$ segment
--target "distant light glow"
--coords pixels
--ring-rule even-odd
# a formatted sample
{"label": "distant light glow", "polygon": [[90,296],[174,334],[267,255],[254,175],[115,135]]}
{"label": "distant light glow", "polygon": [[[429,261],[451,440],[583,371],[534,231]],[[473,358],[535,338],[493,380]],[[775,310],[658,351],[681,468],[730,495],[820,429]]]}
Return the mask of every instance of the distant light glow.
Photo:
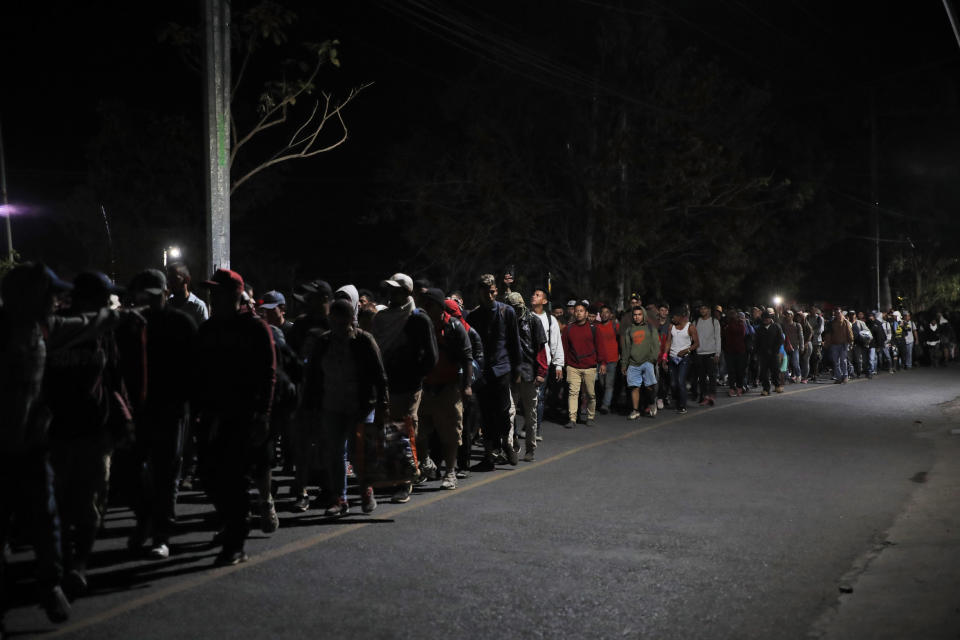
{"label": "distant light glow", "polygon": [[781,305],[783,301],[781,296],[774,296],[773,301],[774,305],[777,306]]}
{"label": "distant light glow", "polygon": [[27,212],[27,207],[21,205],[7,204],[0,204],[0,215],[6,216],[10,216],[22,214]]}
{"label": "distant light glow", "polygon": [[177,260],[182,257],[182,253],[180,247],[173,246],[168,249],[168,257],[172,260]]}

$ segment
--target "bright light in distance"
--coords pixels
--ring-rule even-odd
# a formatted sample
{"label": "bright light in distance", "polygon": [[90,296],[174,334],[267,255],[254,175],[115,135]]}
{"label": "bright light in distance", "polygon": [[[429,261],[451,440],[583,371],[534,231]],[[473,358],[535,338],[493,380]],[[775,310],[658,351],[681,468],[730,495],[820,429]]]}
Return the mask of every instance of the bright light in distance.
{"label": "bright light in distance", "polygon": [[781,305],[783,299],[779,296],[774,296],[773,301],[774,305],[777,306]]}
{"label": "bright light in distance", "polygon": [[26,212],[24,207],[19,207],[13,204],[0,204],[0,215],[6,216],[10,216]]}
{"label": "bright light in distance", "polygon": [[173,260],[177,260],[182,257],[182,253],[180,247],[173,246],[168,248],[167,254],[169,259]]}

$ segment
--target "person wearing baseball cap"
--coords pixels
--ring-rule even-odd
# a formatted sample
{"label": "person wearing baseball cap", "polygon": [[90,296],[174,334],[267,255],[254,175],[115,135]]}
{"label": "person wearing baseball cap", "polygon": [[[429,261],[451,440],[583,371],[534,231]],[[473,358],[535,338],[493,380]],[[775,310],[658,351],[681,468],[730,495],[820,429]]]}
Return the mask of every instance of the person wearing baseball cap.
{"label": "person wearing baseball cap", "polygon": [[329,329],[328,315],[330,306],[333,299],[333,291],[329,283],[321,279],[317,279],[297,285],[293,298],[305,305],[305,312],[293,319],[293,327],[285,334],[290,345],[299,356],[304,358],[308,334],[315,329],[321,332]]}
{"label": "person wearing baseball cap", "polygon": [[[389,382],[390,396],[390,420],[403,421],[409,417],[412,430],[408,435],[415,443],[418,426],[418,414],[424,377],[434,368],[438,359],[438,348],[431,319],[424,313],[415,313],[416,308],[413,296],[414,284],[409,275],[397,272],[381,283],[381,288],[389,299],[388,308],[377,313],[373,319],[373,334],[381,351]],[[398,489],[392,499],[398,503],[408,502],[413,484],[407,483]]]}
{"label": "person wearing baseball cap", "polygon": [[[0,489],[4,505],[18,504],[31,507],[30,527],[25,530],[36,554],[36,572],[41,604],[52,622],[59,623],[68,620],[71,607],[61,585],[63,574],[62,548],[59,543],[61,530],[50,472],[49,451],[44,445],[49,422],[43,390],[46,359],[57,351],[55,344],[71,319],[53,315],[58,294],[71,290],[73,285],[62,280],[45,264],[28,262],[15,266],[0,282],[0,369]],[[0,549],[4,549],[14,511],[5,509],[0,518]],[[7,603],[0,588],[0,629]],[[77,319],[76,324],[82,326],[83,321]],[[29,516],[21,511],[18,516]]]}
{"label": "person wearing baseball cap", "polygon": [[201,457],[201,464],[209,469],[215,508],[223,524],[222,548],[214,563],[219,566],[233,565],[245,561],[244,544],[247,536],[248,490],[247,477],[266,464],[270,464],[269,455],[270,418],[276,371],[276,362],[272,335],[265,322],[254,314],[240,311],[243,278],[234,271],[220,269],[205,284],[210,288],[212,317],[200,327],[196,361],[196,405],[200,426],[199,437],[207,443]]}
{"label": "person wearing baseball cap", "polygon": [[144,403],[137,415],[137,447],[146,477],[137,477],[140,484],[138,498],[133,505],[136,518],[136,529],[129,542],[129,548],[140,551],[147,533],[152,531],[153,539],[147,555],[150,559],[161,560],[170,556],[169,544],[176,527],[177,484],[183,461],[183,442],[187,427],[188,405],[191,390],[188,377],[184,375],[184,359],[194,348],[198,327],[188,314],[167,304],[168,297],[167,282],[164,273],[156,269],[148,269],[136,275],[127,288],[135,304],[148,306],[142,313],[146,321],[146,349],[147,385]]}

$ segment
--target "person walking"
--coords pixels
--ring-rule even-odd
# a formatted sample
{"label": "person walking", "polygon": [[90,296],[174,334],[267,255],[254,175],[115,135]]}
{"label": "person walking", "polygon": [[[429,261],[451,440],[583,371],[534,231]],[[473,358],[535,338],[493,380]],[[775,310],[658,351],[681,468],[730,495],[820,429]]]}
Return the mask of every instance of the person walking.
{"label": "person walking", "polygon": [[772,383],[777,391],[782,392],[782,388],[779,384],[779,377],[781,368],[779,358],[783,347],[784,337],[780,326],[775,321],[772,309],[768,309],[761,314],[761,324],[756,333],[756,342],[760,381],[762,387],[761,396],[769,396]]}
{"label": "person walking", "polygon": [[646,322],[644,309],[636,306],[632,311],[631,326],[623,332],[620,351],[621,355],[619,363],[621,371],[626,378],[627,386],[629,390],[632,410],[627,419],[634,420],[640,417],[641,395],[643,395],[643,415],[655,417],[657,413],[657,382],[655,365],[659,359],[660,351],[660,343],[658,330]]}
{"label": "person walking", "polygon": [[[418,410],[422,395],[422,386],[424,378],[436,365],[438,357],[437,343],[432,323],[427,315],[417,308],[412,296],[414,289],[412,278],[402,273],[396,273],[388,279],[381,282],[381,288],[389,299],[388,308],[377,313],[373,321],[373,333],[379,347],[388,376],[391,400],[389,407],[391,421],[404,421],[408,418],[413,431],[407,435],[414,446],[414,455],[417,460],[419,473],[426,470],[420,468],[415,446],[418,427]],[[408,502],[413,485],[408,483],[398,488],[392,500],[397,503]]]}
{"label": "person walking", "polygon": [[703,303],[699,308],[700,316],[697,320],[695,326],[699,344],[696,348],[698,381],[698,390],[701,398],[699,404],[703,406],[714,406],[722,334],[720,323],[711,313],[710,306]]}
{"label": "person walking", "polygon": [[371,513],[377,506],[374,491],[366,472],[373,461],[365,458],[366,442],[375,442],[378,437],[377,426],[382,424],[388,413],[387,373],[374,337],[356,326],[354,306],[350,300],[341,298],[331,302],[328,317],[330,330],[314,329],[311,342],[313,346],[305,361],[302,411],[304,419],[319,423],[323,472],[321,493],[325,515],[331,517],[343,516],[349,512],[346,490],[346,450],[348,440],[358,434],[359,442],[356,451],[363,513]]}
{"label": "person walking", "polygon": [[264,457],[270,433],[270,419],[276,371],[276,361],[272,335],[266,323],[254,313],[241,311],[241,296],[244,286],[242,275],[230,270],[218,269],[204,285],[210,288],[211,318],[200,327],[198,333],[193,406],[198,409],[201,465],[209,492],[222,525],[222,548],[214,562],[220,567],[246,562],[244,547],[249,528],[247,517],[249,509],[248,478],[260,464],[268,464]]}
{"label": "person walking", "polygon": [[685,305],[680,305],[674,311],[668,340],[663,350],[667,357],[673,397],[676,407],[676,413],[685,414],[688,400],[687,379],[692,360],[692,354],[697,348],[699,343],[696,326],[689,319],[689,308]]}
{"label": "person walking", "polygon": [[[598,368],[598,341],[595,327],[587,322],[588,308],[583,300],[574,305],[574,321],[566,327],[562,337],[566,367],[566,377],[568,385],[568,421],[564,428],[573,429],[577,421],[581,388],[585,391],[587,398],[587,409],[586,426],[593,426],[596,412],[596,379]],[[600,362],[599,371],[602,376],[606,373],[606,363]]]}
{"label": "person walking", "polygon": [[152,533],[152,545],[147,553],[150,559],[161,560],[170,556],[169,542],[176,525],[176,505],[191,391],[190,378],[183,373],[183,360],[194,355],[198,329],[190,315],[170,306],[166,278],[162,271],[150,269],[135,275],[128,290],[135,305],[148,307],[142,313],[147,322],[146,346],[147,382],[145,402],[136,415],[136,449],[144,471],[139,495],[134,509],[137,520],[136,530],[128,546],[135,550],[139,550],[147,535]]}
{"label": "person walking", "polygon": [[419,424],[417,448],[418,456],[422,462],[430,461],[430,438],[436,433],[441,448],[439,460],[444,464],[444,475],[440,487],[449,490],[457,488],[456,465],[463,429],[464,399],[472,396],[473,360],[470,338],[462,323],[446,311],[445,298],[442,291],[436,288],[428,288],[421,297],[421,305],[432,322],[438,347],[438,361],[425,378],[419,412]]}
{"label": "person walking", "polygon": [[518,454],[508,440],[510,425],[509,415],[511,403],[510,384],[519,372],[521,356],[517,318],[513,308],[497,300],[496,277],[488,273],[479,277],[477,287],[481,303],[466,316],[467,321],[481,337],[483,345],[484,361],[483,373],[479,380],[478,401],[480,406],[485,450],[484,459],[473,469],[479,471],[491,471],[495,468],[497,451],[502,450],[512,466],[518,464]]}

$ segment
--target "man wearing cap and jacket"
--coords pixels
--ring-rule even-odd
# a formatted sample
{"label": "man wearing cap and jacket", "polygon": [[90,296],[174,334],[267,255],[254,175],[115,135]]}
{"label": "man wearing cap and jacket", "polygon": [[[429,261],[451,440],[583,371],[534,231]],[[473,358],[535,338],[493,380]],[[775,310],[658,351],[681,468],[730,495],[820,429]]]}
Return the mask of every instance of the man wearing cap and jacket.
{"label": "man wearing cap and jacket", "polygon": [[[421,398],[423,379],[437,363],[438,349],[432,322],[426,314],[417,309],[412,295],[414,288],[412,279],[407,274],[397,273],[381,283],[381,287],[389,298],[389,307],[373,317],[373,334],[381,351],[389,382],[390,396],[390,419],[397,421],[404,420],[409,417],[412,421],[413,432],[409,434],[412,444],[416,439],[418,420],[418,410]],[[408,501],[413,486],[408,483],[398,490],[392,499],[399,503]]]}
{"label": "man wearing cap and jacket", "polygon": [[541,321],[526,308],[522,295],[517,292],[510,292],[505,297],[505,302],[514,309],[517,319],[519,342],[521,358],[518,375],[512,380],[511,389],[514,409],[512,413],[514,436],[512,445],[516,451],[517,430],[515,417],[522,407],[526,433],[524,461],[531,462],[535,458],[537,422],[537,407],[540,387],[544,384],[548,369],[546,346],[547,339]]}
{"label": "man wearing cap and jacket", "polygon": [[783,390],[779,385],[779,377],[780,365],[779,358],[780,350],[784,340],[784,336],[780,327],[774,320],[773,309],[768,309],[762,313],[760,326],[756,330],[756,351],[759,368],[759,375],[762,386],[762,396],[770,396],[771,379],[776,381],[777,388]]}
{"label": "man wearing cap and jacket", "polygon": [[223,526],[222,549],[214,562],[218,565],[233,565],[245,561],[244,545],[248,530],[248,476],[257,465],[270,463],[264,459],[265,443],[269,437],[276,364],[272,334],[261,318],[240,308],[243,278],[234,271],[220,269],[205,283],[211,290],[211,318],[200,327],[198,337],[195,395],[194,404],[199,413],[200,426],[198,438],[202,442],[201,459],[213,502]]}
{"label": "man wearing cap and jacket", "polygon": [[462,322],[448,313],[443,292],[436,288],[427,288],[420,297],[423,308],[432,321],[438,346],[438,361],[425,378],[419,410],[419,423],[417,450],[421,463],[421,471],[430,459],[429,444],[431,435],[436,432],[442,449],[440,458],[445,465],[445,474],[441,484],[442,489],[452,490],[457,487],[456,467],[458,450],[461,443],[464,399],[472,395],[473,365],[473,352],[469,336]]}
{"label": "man wearing cap and jacket", "polygon": [[136,275],[128,288],[135,305],[149,307],[142,313],[147,321],[146,347],[147,385],[145,400],[135,416],[137,427],[136,451],[145,471],[134,507],[138,524],[128,546],[139,551],[147,533],[152,532],[154,541],[148,553],[151,559],[163,559],[169,556],[169,543],[176,524],[175,508],[190,394],[190,379],[182,371],[184,354],[192,354],[196,345],[197,327],[190,315],[167,304],[168,293],[166,279],[162,271],[151,269]]}

